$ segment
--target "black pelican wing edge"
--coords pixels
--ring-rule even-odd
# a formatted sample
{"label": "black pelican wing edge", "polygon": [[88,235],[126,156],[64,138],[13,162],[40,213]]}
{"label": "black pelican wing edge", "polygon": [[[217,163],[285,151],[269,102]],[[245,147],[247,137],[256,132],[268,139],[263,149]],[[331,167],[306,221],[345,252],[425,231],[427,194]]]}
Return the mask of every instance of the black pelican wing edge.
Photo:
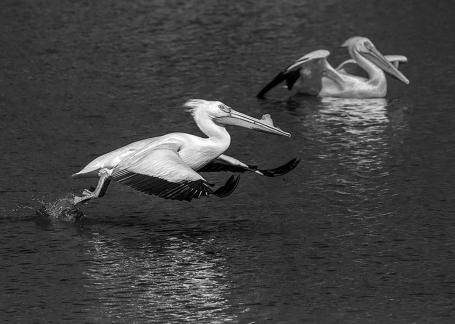
{"label": "black pelican wing edge", "polygon": [[186,181],[174,182],[156,177],[140,174],[123,170],[112,175],[112,179],[120,183],[127,185],[134,189],[150,195],[155,195],[162,198],[167,199],[191,201],[192,199],[204,197],[214,194],[219,197],[225,197],[231,194],[237,186],[239,181],[239,177],[231,176],[223,186],[214,191],[210,188],[210,184],[202,179],[192,181],[184,180]]}

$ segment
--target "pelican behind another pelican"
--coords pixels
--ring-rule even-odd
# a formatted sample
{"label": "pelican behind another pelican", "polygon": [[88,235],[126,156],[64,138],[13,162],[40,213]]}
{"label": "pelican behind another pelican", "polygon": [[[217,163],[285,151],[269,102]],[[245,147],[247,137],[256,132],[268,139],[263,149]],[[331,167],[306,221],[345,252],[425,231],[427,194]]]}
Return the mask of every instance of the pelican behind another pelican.
{"label": "pelican behind another pelican", "polygon": [[[328,63],[327,58],[331,53],[326,50],[319,50],[311,52],[300,58],[281,72],[258,93],[256,97],[263,98],[266,93],[274,87],[282,82],[286,82],[288,90],[294,90],[294,93],[299,93],[324,97],[367,98],[375,98],[384,97],[387,92],[387,83],[384,71],[408,85],[410,81],[398,70],[396,66],[380,53],[368,38],[355,36],[350,38],[341,45],[347,48],[352,59],[365,73],[359,74],[351,74],[346,68],[342,69],[335,69]],[[352,62],[346,62],[345,67]],[[401,57],[397,60],[401,61]]]}
{"label": "pelican behind another pelican", "polygon": [[240,172],[250,171],[260,175],[272,177],[282,175],[290,171],[296,167],[300,160],[294,159],[279,167],[267,170],[263,170],[251,165],[246,164],[232,157],[223,154],[230,144],[230,136],[224,125],[236,125],[264,132],[290,137],[290,134],[273,125],[272,119],[267,114],[260,120],[238,112],[218,101],[209,101],[197,99],[193,99],[186,102],[184,106],[192,115],[197,125],[207,138],[200,137],[184,133],[172,133],[157,137],[137,141],[96,158],[72,177],[99,177],[97,187],[92,191],[85,189],[81,197],[75,196],[74,204],[104,196],[111,179],[148,194],[152,194],[166,199],[185,200],[190,201],[194,198],[198,198],[212,194],[221,197],[231,194],[238,184],[239,177],[231,176],[225,185],[216,190],[212,190],[212,185],[208,182],[197,172],[225,171]]}
{"label": "pelican behind another pelican", "polygon": [[[347,74],[360,76],[366,79],[368,78],[367,72],[358,65],[354,59],[348,59],[340,64],[336,69],[339,72]],[[402,55],[384,55],[385,59],[398,69],[400,65],[407,63],[407,57]]]}

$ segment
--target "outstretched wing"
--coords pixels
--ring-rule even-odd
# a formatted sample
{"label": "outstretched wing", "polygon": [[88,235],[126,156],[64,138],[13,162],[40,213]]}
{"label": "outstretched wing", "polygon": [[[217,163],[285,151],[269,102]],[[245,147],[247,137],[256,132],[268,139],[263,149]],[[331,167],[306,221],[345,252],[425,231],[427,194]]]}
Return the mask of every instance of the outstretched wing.
{"label": "outstretched wing", "polygon": [[149,150],[143,150],[124,160],[115,167],[112,173],[112,179],[120,183],[125,184],[135,189],[148,194],[152,194],[167,199],[183,200],[190,201],[195,198],[198,198],[214,194],[220,197],[226,196],[233,192],[238,183],[238,178],[231,177],[224,186],[215,191],[212,190],[209,183],[201,176],[182,161],[177,152],[179,148],[179,144],[175,143],[169,143],[160,145]]}
{"label": "outstretched wing", "polygon": [[248,171],[257,173],[265,176],[272,177],[284,175],[292,170],[299,164],[300,160],[295,158],[284,164],[278,167],[270,169],[259,169],[257,166],[245,164],[234,158],[225,155],[221,155],[221,156],[197,171],[204,172],[218,172],[222,171],[239,172],[244,172]]}
{"label": "outstretched wing", "polygon": [[306,89],[304,90],[309,94],[315,94],[319,93],[321,86],[321,81],[323,72],[328,63],[327,62],[327,58],[330,54],[330,52],[326,50],[316,50],[301,57],[292,64],[282,71],[257,94],[257,98],[263,98],[266,93],[277,85],[285,81],[288,89],[291,90],[298,79],[302,77]]}

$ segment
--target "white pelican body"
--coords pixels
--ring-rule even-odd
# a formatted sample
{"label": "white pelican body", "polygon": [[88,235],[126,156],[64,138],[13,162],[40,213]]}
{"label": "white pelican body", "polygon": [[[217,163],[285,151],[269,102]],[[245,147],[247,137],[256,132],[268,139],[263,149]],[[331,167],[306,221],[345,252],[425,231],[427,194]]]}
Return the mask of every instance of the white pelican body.
{"label": "white pelican body", "polygon": [[408,84],[409,80],[391,63],[378,51],[370,40],[364,37],[352,37],[345,42],[342,46],[347,47],[353,62],[366,73],[359,74],[351,74],[347,68],[349,61],[341,68],[335,69],[328,63],[327,58],[331,53],[326,50],[320,50],[314,51],[300,58],[280,73],[257,94],[259,98],[264,97],[265,93],[281,82],[285,81],[288,89],[298,93],[323,97],[366,98],[373,98],[384,97],[387,92],[387,83],[384,70],[401,81]]}
{"label": "white pelican body", "polygon": [[213,194],[222,197],[229,195],[237,186],[239,178],[231,177],[224,186],[215,191],[210,188],[210,184],[200,175],[195,171],[235,171],[239,172],[250,171],[255,172],[261,175],[272,176],[284,174],[293,169],[299,162],[295,159],[280,167],[269,170],[260,170],[254,167],[222,154],[230,146],[230,135],[222,125],[235,125],[285,136],[291,135],[274,126],[269,116],[265,115],[261,120],[256,119],[238,112],[218,101],[190,100],[183,105],[190,111],[202,132],[206,134],[207,138],[200,137],[184,133],[172,133],[135,142],[98,157],[72,177],[100,177],[97,187],[94,191],[84,190],[82,197],[75,197],[75,204],[91,199],[103,196],[111,179],[128,185],[138,190],[168,199],[187,200]]}
{"label": "white pelican body", "polygon": [[215,141],[209,138],[205,138],[183,133],[171,133],[166,135],[142,140],[132,143],[101,156],[91,162],[79,172],[74,175],[76,177],[98,177],[98,172],[102,169],[113,170],[120,162],[137,153],[146,150],[148,151],[168,145],[178,147],[179,151],[178,154],[182,161],[192,169],[197,170],[211,161],[220,155],[229,147],[230,139],[229,135],[221,141]]}

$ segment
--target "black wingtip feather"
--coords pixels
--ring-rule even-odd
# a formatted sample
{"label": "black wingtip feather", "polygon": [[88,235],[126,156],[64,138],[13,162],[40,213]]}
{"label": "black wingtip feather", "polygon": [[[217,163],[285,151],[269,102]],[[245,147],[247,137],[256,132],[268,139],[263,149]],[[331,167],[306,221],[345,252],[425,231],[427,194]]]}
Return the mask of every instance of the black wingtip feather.
{"label": "black wingtip feather", "polygon": [[256,97],[261,99],[264,98],[265,94],[274,87],[282,82],[286,80],[286,73],[287,72],[283,71],[279,73],[278,73],[273,80],[266,85],[256,96]]}
{"label": "black wingtip feather", "polygon": [[165,199],[183,200],[190,201],[194,198],[211,195],[212,191],[206,181],[202,179],[194,181],[171,182],[164,179],[134,173],[122,172],[123,173],[118,173],[113,176],[114,180],[129,186],[136,190],[140,191],[147,194],[153,194]]}
{"label": "black wingtip feather", "polygon": [[291,171],[300,163],[300,159],[294,158],[285,164],[276,168],[263,170],[261,169],[257,169],[265,176],[272,177],[279,176],[283,175]]}
{"label": "black wingtip feather", "polygon": [[292,90],[292,89],[294,85],[300,77],[300,68],[299,70],[291,71],[287,72],[286,77],[286,85],[288,89],[288,90]]}
{"label": "black wingtip feather", "polygon": [[223,186],[219,188],[214,192],[212,193],[221,198],[223,198],[229,196],[236,188],[239,182],[240,178],[240,176],[231,176]]}

